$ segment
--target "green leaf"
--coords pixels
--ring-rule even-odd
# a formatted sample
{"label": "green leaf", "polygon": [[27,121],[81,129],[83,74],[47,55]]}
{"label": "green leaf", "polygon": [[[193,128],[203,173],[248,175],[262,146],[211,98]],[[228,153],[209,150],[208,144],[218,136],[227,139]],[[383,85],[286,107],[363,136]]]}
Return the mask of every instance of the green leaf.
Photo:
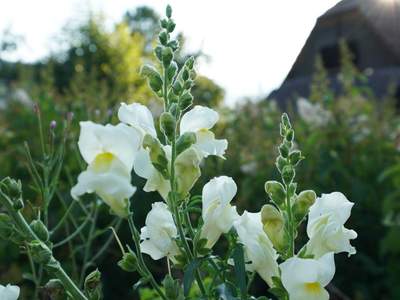
{"label": "green leaf", "polygon": [[183,280],[184,292],[185,297],[188,296],[189,292],[194,280],[195,276],[195,272],[199,267],[201,264],[203,260],[201,259],[194,259],[188,266],[185,271]]}
{"label": "green leaf", "polygon": [[235,272],[235,278],[237,285],[239,287],[241,294],[241,298],[246,300],[247,296],[247,289],[246,276],[245,263],[243,247],[241,244],[237,244],[233,251],[234,268]]}

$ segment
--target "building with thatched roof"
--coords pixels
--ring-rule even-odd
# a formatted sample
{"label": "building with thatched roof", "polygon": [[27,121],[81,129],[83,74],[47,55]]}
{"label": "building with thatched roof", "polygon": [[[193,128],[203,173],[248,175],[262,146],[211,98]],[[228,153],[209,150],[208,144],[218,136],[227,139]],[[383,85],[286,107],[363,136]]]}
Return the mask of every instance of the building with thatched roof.
{"label": "building with thatched roof", "polygon": [[[387,93],[389,85],[394,83],[400,87],[400,0],[343,0],[319,17],[314,28],[311,33],[283,83],[280,88],[272,92],[269,98],[273,98],[282,103],[297,97],[305,97],[309,95],[311,79],[314,69],[314,64],[318,54],[322,58],[323,63],[329,74],[333,89],[339,89],[337,75],[340,65],[339,41],[345,40],[353,55],[353,62],[359,70],[366,71],[370,85],[377,96],[381,96]],[[400,88],[397,88],[397,95],[400,99]]]}

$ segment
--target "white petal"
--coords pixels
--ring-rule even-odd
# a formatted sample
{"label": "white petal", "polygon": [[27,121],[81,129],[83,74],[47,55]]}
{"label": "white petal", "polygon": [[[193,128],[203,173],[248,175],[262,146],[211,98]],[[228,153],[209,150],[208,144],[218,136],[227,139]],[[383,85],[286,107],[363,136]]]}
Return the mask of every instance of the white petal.
{"label": "white petal", "polygon": [[127,200],[133,195],[137,187],[133,187],[130,182],[131,179],[130,174],[122,163],[116,158],[107,166],[107,169],[103,169],[103,165],[100,171],[95,164],[89,165],[87,170],[82,172],[78,177],[78,182],[71,190],[71,194],[74,199],[78,199],[82,195],[86,193],[91,193],[95,192],[103,201],[107,203],[116,214],[122,217],[126,217],[127,211]]}
{"label": "white petal", "polygon": [[219,177],[212,178],[203,188],[202,194],[203,216],[204,219],[207,211],[210,206],[214,201],[218,201],[225,205],[231,202],[231,201],[237,192],[237,185],[231,177],[223,176]]}
{"label": "white petal", "polygon": [[228,204],[223,206],[220,205],[215,207],[210,207],[205,217],[203,218],[204,222],[203,226],[201,230],[201,237],[207,239],[206,248],[212,248],[218,240],[223,233],[227,233],[232,227],[234,222],[239,217],[236,211],[236,208]]}
{"label": "white petal", "polygon": [[334,252],[331,252],[324,255],[320,258],[318,260],[319,267],[318,282],[320,282],[323,287],[327,286],[331,281],[333,279],[335,272]]}
{"label": "white petal", "polygon": [[137,154],[135,156],[134,163],[133,167],[136,174],[141,177],[147,179],[152,175],[152,173],[156,171],[150,160],[149,150],[147,150],[143,148],[141,148]]}
{"label": "white petal", "polygon": [[111,153],[120,159],[127,167],[131,171],[135,154],[140,148],[141,140],[141,135],[138,131],[123,124],[119,124],[116,126],[109,124],[105,126],[86,121],[87,122],[80,122],[81,130],[78,145],[83,158],[89,165],[100,153]]}
{"label": "white petal", "polygon": [[149,192],[156,191],[162,196],[164,200],[168,198],[168,194],[170,191],[170,183],[169,181],[164,179],[162,175],[154,168],[154,170],[148,179],[143,189],[145,192]]}
{"label": "white petal", "polygon": [[178,249],[174,240],[177,235],[177,230],[171,213],[165,203],[157,202],[152,205],[152,209],[148,214],[145,222],[146,226],[141,229],[141,238],[143,241],[141,244],[141,251],[150,255],[154,260],[167,256],[172,257],[178,253]]}
{"label": "white petal", "polygon": [[186,132],[193,132],[195,133],[203,129],[210,129],[218,122],[219,116],[217,112],[207,107],[197,105],[193,109],[189,111],[184,114],[181,120],[180,127],[180,133],[182,134]]}
{"label": "white petal", "polygon": [[210,155],[214,155],[223,158],[226,150],[228,146],[228,143],[226,139],[215,139],[215,136],[211,131],[207,130],[201,130],[196,133],[197,140],[194,146],[200,153],[201,157],[206,157]]}
{"label": "white petal", "polygon": [[278,256],[270,240],[263,230],[261,220],[261,213],[248,213],[246,210],[239,219],[234,222],[234,226],[237,232],[240,242],[244,245],[245,255],[251,262],[251,264],[246,266],[248,270],[256,270],[262,278],[267,282],[270,287],[272,287],[272,277],[279,276],[279,273],[277,261]]}
{"label": "white petal", "polygon": [[309,222],[307,228],[308,232],[312,226],[314,221],[320,217],[327,214],[332,215],[333,218],[338,224],[343,225],[347,221],[350,216],[352,207],[355,204],[349,201],[342,193],[338,192],[334,192],[329,194],[322,194],[322,196],[316,200],[314,204],[311,206],[309,214]]}
{"label": "white petal", "polygon": [[118,117],[121,122],[128,124],[134,127],[139,128],[145,132],[155,137],[157,136],[156,131],[154,126],[154,122],[153,117],[149,109],[145,106],[141,104],[137,103],[133,103],[128,105],[126,103],[122,103],[118,111]]}
{"label": "white petal", "polygon": [[6,286],[4,286],[0,285],[0,299],[3,300],[17,300],[19,296],[20,292],[20,288],[18,286],[14,286],[9,284]]}
{"label": "white petal", "polygon": [[[316,260],[310,259],[303,259],[296,257],[292,257],[287,260],[279,265],[281,272],[281,277],[282,283],[289,293],[290,295],[290,291],[305,283],[310,283],[318,281],[318,264]],[[297,272],[293,272],[294,269]]]}

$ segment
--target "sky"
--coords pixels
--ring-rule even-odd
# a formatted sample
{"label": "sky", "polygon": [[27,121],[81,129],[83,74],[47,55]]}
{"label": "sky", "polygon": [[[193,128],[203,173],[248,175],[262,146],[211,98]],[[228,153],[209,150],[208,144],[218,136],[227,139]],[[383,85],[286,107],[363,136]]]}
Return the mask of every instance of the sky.
{"label": "sky", "polygon": [[198,72],[212,79],[226,90],[226,102],[231,105],[249,97],[253,99],[264,97],[281,84],[304,44],[318,17],[339,1],[334,0],[183,0],[49,0],[0,0],[0,32],[11,27],[11,31],[24,37],[24,41],[19,50],[8,59],[30,62],[43,58],[52,51],[56,51],[58,46],[54,39],[66,24],[83,21],[88,11],[102,11],[106,16],[110,27],[119,20],[126,11],[141,5],[149,5],[162,15],[168,2],[173,8],[173,17],[177,24],[177,29],[187,37],[187,50],[202,50],[211,59],[199,61]]}

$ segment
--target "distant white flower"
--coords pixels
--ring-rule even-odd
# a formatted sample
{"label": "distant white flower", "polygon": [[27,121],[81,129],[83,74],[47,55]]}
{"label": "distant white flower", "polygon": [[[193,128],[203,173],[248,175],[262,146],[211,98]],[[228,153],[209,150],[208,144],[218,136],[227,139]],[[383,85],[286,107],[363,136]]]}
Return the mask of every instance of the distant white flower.
{"label": "distant white flower", "polygon": [[254,271],[258,273],[264,281],[266,281],[271,288],[273,286],[272,277],[278,277],[279,273],[277,261],[278,255],[271,242],[263,229],[263,226],[261,222],[261,213],[250,213],[246,211],[234,222],[234,226],[237,232],[240,241],[244,246],[244,250],[246,262],[246,269],[249,271]]}
{"label": "distant white flower", "polygon": [[89,122],[80,122],[81,130],[78,145],[82,156],[88,164],[87,169],[80,174],[78,178],[78,182],[71,190],[71,194],[74,199],[78,199],[82,195],[86,193],[95,193],[99,195],[105,203],[107,203],[116,214],[122,217],[126,217],[127,201],[137,189],[131,185],[131,172],[135,155],[140,147],[140,132],[123,124],[115,126],[109,124],[105,126]]}
{"label": "distant white flower", "polygon": [[157,202],[152,204],[152,208],[146,218],[145,224],[146,226],[141,229],[141,237],[142,241],[140,245],[141,251],[149,255],[155,260],[161,259],[166,256],[172,260],[174,260],[174,256],[178,254],[179,250],[174,239],[177,237],[177,230],[171,213],[165,203],[161,202]]}
{"label": "distant white flower", "polygon": [[222,140],[216,139],[214,134],[210,130],[217,122],[219,120],[219,116],[217,112],[209,108],[202,106],[197,105],[192,109],[184,114],[181,120],[180,127],[180,134],[187,132],[192,132],[196,134],[197,140],[196,144],[192,146],[199,152],[201,157],[206,157],[210,155],[218,156],[223,158],[228,144],[227,140],[223,139]]}
{"label": "distant white flower", "polygon": [[296,257],[293,257],[280,264],[281,276],[282,283],[289,295],[290,300],[329,300],[329,295],[324,287],[332,280],[335,272],[335,265],[333,252],[330,252],[318,259],[304,259]]}
{"label": "distant white flower", "polygon": [[202,237],[207,239],[207,247],[210,248],[217,242],[222,233],[226,233],[230,230],[233,224],[234,220],[238,218],[238,215],[235,207],[231,206],[230,203],[237,191],[237,187],[232,178],[226,176],[222,176],[211,179],[203,188],[202,195],[202,216],[204,223],[201,233]]}
{"label": "distant white flower", "polygon": [[318,103],[312,103],[304,98],[299,98],[297,101],[297,106],[298,112],[301,118],[309,125],[317,127],[321,127],[327,124],[331,121],[332,117],[331,112],[326,110]]}
{"label": "distant white flower", "polygon": [[17,300],[19,296],[20,292],[20,288],[18,286],[14,286],[9,284],[6,286],[4,286],[0,285],[0,299],[3,300]]}
{"label": "distant white flower", "polygon": [[344,225],[350,216],[354,203],[350,202],[341,192],[334,192],[329,194],[322,194],[310,208],[307,227],[307,233],[310,239],[307,245],[307,253],[312,254],[317,258],[318,258],[329,252],[339,253],[342,252],[347,252],[351,255],[356,253],[356,249],[350,245],[350,240],[357,238],[357,233],[353,230],[346,229]]}

